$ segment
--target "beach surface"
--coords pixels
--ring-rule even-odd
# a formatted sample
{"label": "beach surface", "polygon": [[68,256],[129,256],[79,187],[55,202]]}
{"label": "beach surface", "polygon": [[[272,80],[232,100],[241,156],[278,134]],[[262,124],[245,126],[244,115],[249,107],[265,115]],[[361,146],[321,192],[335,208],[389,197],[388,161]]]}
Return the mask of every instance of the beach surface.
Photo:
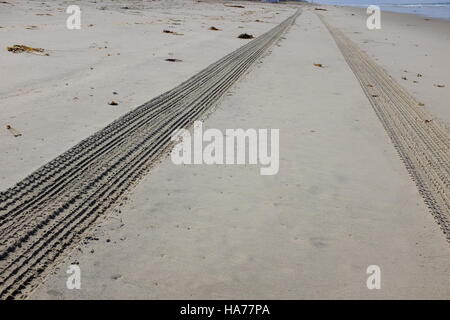
{"label": "beach surface", "polygon": [[[139,0],[126,6],[105,1],[100,4],[81,1],[83,25],[81,30],[69,30],[65,27],[66,3],[17,1],[12,5],[0,4],[0,42],[2,49],[17,43],[48,50],[49,56],[0,51],[2,73],[9,75],[0,79],[1,122],[0,147],[3,151],[0,169],[0,189],[4,190],[80,141],[132,109],[175,86],[248,41],[236,38],[243,31],[258,37],[300,9],[302,13],[283,37],[227,93],[204,122],[204,128],[275,128],[280,130],[280,170],[275,176],[261,176],[256,165],[175,165],[168,156],[161,159],[120,204],[98,223],[30,295],[33,299],[450,299],[450,254],[448,241],[428,209],[361,86],[319,15],[362,49],[402,86],[423,104],[423,108],[444,125],[450,125],[450,80],[448,54],[450,50],[450,22],[409,15],[383,12],[381,30],[367,30],[365,10],[350,7],[316,6],[293,4],[269,4],[254,2],[232,2],[246,8],[230,7],[221,2],[174,1],[154,1],[141,8]],[[82,275],[80,291],[66,288],[68,266],[78,264]],[[366,269],[372,265],[380,266],[381,290],[368,290]],[[6,124],[21,132],[16,138]],[[180,62],[167,62],[165,58],[177,58]]]}

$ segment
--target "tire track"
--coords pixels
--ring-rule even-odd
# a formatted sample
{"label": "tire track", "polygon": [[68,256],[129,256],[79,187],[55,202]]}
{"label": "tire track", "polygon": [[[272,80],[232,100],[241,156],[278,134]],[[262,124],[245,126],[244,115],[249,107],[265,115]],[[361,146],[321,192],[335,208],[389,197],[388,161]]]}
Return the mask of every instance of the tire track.
{"label": "tire track", "polygon": [[115,205],[119,199],[134,186],[151,167],[159,157],[165,153],[171,145],[170,136],[175,129],[190,126],[195,120],[204,116],[218,100],[235,82],[295,21],[301,11],[297,11],[294,15],[264,34],[221,59],[175,88],[155,98],[118,119],[31,174],[13,187],[0,194],[0,298],[24,298],[49,271],[58,260],[83,237],[83,233],[91,227],[96,220]]}
{"label": "tire track", "polygon": [[421,107],[418,101],[412,96],[391,77],[362,50],[341,32],[326,22],[323,16],[318,15],[333,37],[344,57],[360,83],[373,108],[383,125],[406,167],[410,175],[415,182],[425,202],[449,241],[450,241],[450,138],[449,132],[445,125],[433,117]]}
{"label": "tire track", "polygon": [[[218,72],[223,71],[224,66],[220,66],[205,76],[201,77],[195,76],[195,82],[191,85],[191,81],[188,81],[187,85],[181,84],[182,89],[178,91],[178,87],[172,90],[174,95],[171,98],[169,104],[162,104],[166,100],[150,102],[138,108],[126,115],[124,121],[116,121],[99,132],[88,138],[61,156],[20,182],[13,188],[4,192],[0,195],[8,200],[1,202],[0,212],[5,210],[16,202],[16,200],[21,200],[18,204],[24,206],[25,201],[24,197],[28,195],[29,201],[35,201],[37,197],[33,197],[37,188],[41,189],[50,186],[47,184],[42,184],[41,182],[58,174],[58,178],[63,178],[67,183],[68,174],[79,171],[73,166],[69,167],[65,165],[69,160],[72,164],[83,155],[84,156],[77,165],[82,169],[87,167],[86,162],[93,162],[97,156],[102,154],[94,154],[91,149],[97,147],[106,140],[113,139],[113,141],[108,142],[106,146],[102,146],[102,150],[112,146],[116,146],[117,140],[125,138],[135,129],[140,127],[152,119],[152,114],[158,114],[187,96],[186,92],[191,93],[199,87],[204,82],[209,80],[212,76]],[[127,131],[120,135],[107,134],[114,130],[121,130],[125,127]],[[254,48],[245,46],[238,50],[241,54]],[[218,61],[221,62],[229,62],[233,57],[231,54]],[[150,113],[144,114],[147,110],[149,105],[152,109]],[[4,220],[5,216],[0,216],[0,221]],[[8,213],[11,219],[11,209]],[[155,100],[162,100],[158,96]],[[181,96],[177,96],[181,90]],[[47,169],[51,166],[52,170]],[[134,126],[129,128],[130,124]],[[54,184],[51,185],[53,189]]]}
{"label": "tire track", "polygon": [[[34,210],[39,209],[38,205],[49,198],[57,195],[57,192],[61,191],[74,179],[79,178],[81,174],[93,174],[89,172],[95,168],[92,163],[97,157],[104,155],[96,153],[91,155],[91,158],[88,158],[90,165],[85,164],[81,169],[79,164],[69,167],[71,169],[63,171],[62,176],[62,181],[55,181],[51,184],[46,184],[48,188],[44,190],[45,193],[41,192],[38,197],[30,198],[25,201],[23,200],[19,206],[20,210],[18,215],[16,208],[11,209],[8,213],[8,216],[0,228],[0,236],[6,232],[11,232],[10,225],[17,225],[21,217],[19,215],[24,216],[28,210]],[[156,115],[152,115],[150,119],[146,119],[144,122],[140,122],[136,132],[141,132],[144,130],[149,131],[149,124],[158,120],[160,121],[161,117],[165,117],[167,115],[161,112]],[[124,142],[129,143],[134,141],[130,131],[127,131],[127,135],[124,136],[129,140]],[[225,68],[221,68],[221,72],[229,72],[231,67],[235,67],[235,63],[229,65]],[[112,153],[108,156],[108,160],[114,158],[116,154]],[[120,146],[118,142],[112,144],[112,147],[116,148]],[[202,86],[202,91],[207,91],[209,87]],[[184,103],[190,97],[185,97]],[[34,202],[35,206],[30,208],[30,207]],[[181,109],[178,105],[176,110]],[[173,106],[172,102],[169,106]],[[102,161],[106,161],[105,157]],[[121,135],[122,140],[124,135]],[[24,209],[24,202],[26,206]],[[209,79],[207,80],[211,81],[213,80]],[[107,148],[106,151],[110,151]],[[252,50],[253,48],[248,49]]]}

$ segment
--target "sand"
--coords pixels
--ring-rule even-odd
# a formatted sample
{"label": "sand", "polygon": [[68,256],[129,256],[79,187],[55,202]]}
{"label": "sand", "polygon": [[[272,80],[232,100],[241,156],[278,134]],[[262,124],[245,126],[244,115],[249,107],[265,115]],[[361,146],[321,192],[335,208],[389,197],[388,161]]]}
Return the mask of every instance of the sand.
{"label": "sand", "polygon": [[[236,38],[239,34],[245,32],[258,36],[286,18],[293,10],[284,7],[273,9],[268,5],[260,4],[254,10],[234,8],[228,8],[225,12],[223,4],[214,4],[179,1],[166,1],[148,2],[144,10],[119,9],[122,5],[116,1],[93,4],[89,1],[80,2],[82,13],[82,30],[70,30],[66,29],[66,3],[50,1],[31,5],[26,1],[15,1],[14,6],[1,4],[0,17],[0,47],[5,49],[0,51],[2,77],[0,81],[0,102],[2,106],[0,136],[0,147],[3,151],[0,173],[0,189],[4,190],[80,141],[108,124],[119,116],[175,86],[248,41]],[[49,50],[49,57],[27,54],[13,54],[5,48],[15,44],[22,44]],[[4,128],[8,124],[22,133],[20,140],[14,137]],[[180,32],[183,36],[163,33],[166,29]],[[179,63],[166,62],[166,57],[184,60]],[[210,26],[218,27],[221,31],[209,31]],[[30,25],[38,26],[34,31],[25,28]],[[112,101],[118,102],[117,106],[108,105]],[[143,1],[135,1],[137,8]],[[53,16],[37,16],[48,13]]]}
{"label": "sand", "polygon": [[[306,7],[296,23],[279,43],[229,93],[205,122],[205,128],[280,128],[280,170],[278,175],[261,177],[257,166],[177,166],[167,157],[146,176],[120,207],[97,227],[90,240],[76,249],[29,298],[36,299],[220,299],[344,299],[450,298],[450,259],[447,240],[431,215],[360,86],[329,33],[310,7]],[[2,47],[21,43],[51,50],[48,57],[0,52],[10,79],[1,79],[2,121],[21,131],[22,137],[13,137],[5,128],[0,137],[1,149],[5,150],[0,171],[1,185],[4,189],[127,111],[172,87],[241,45],[236,36],[243,32],[259,35],[294,12],[295,6],[243,2],[245,9],[223,10],[222,3],[154,2],[152,10],[123,10],[112,7],[100,11],[86,3],[86,15],[94,26],[69,41],[63,41],[72,32],[59,25],[61,17],[34,16],[46,7],[20,14],[20,2],[0,19],[6,28],[0,30]],[[445,54],[448,50],[448,22],[398,14],[382,14],[383,28],[377,31],[366,30],[364,14],[360,9],[327,7],[326,18],[355,42],[421,101],[432,114],[448,123],[450,116],[446,108],[450,84]],[[82,290],[66,289],[67,266],[78,262],[82,272]],[[366,268],[374,264],[380,266],[382,275],[381,290],[368,290]],[[169,56],[184,60],[173,64],[163,61]],[[184,36],[161,33],[171,27]],[[183,20],[182,25],[170,25],[170,18]],[[45,21],[45,26],[27,18],[32,16]],[[38,30],[23,29],[28,24],[38,24]],[[107,104],[111,99],[120,102],[116,108]],[[411,81],[418,72],[422,74],[417,84]],[[447,84],[445,88],[433,87],[435,83]],[[208,31],[212,24],[222,31]],[[313,63],[322,63],[324,68],[315,67]]]}
{"label": "sand", "polygon": [[[368,30],[365,25],[366,15],[364,9],[348,7],[330,7],[330,11],[324,14],[330,23],[341,30],[348,37],[356,43],[380,64],[395,79],[413,95],[425,104],[424,108],[449,125],[450,121],[450,111],[448,107],[448,101],[450,101],[450,62],[448,57],[450,34],[450,20],[431,19],[420,16],[387,12],[382,12],[381,19],[381,30]],[[440,84],[445,85],[445,89],[435,86]]]}

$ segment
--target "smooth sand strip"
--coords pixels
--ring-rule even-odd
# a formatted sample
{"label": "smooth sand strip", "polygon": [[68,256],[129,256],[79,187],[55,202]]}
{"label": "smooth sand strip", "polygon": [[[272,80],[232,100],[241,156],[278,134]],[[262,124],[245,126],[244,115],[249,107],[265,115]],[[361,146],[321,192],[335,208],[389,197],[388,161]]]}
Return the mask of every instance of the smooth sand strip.
{"label": "smooth sand strip", "polygon": [[[75,253],[35,293],[31,298],[254,298],[449,298],[450,278],[448,244],[427,209],[372,108],[329,33],[314,13],[304,12],[279,47],[237,85],[234,95],[227,97],[205,124],[207,128],[280,128],[280,173],[274,176],[260,176],[257,166],[175,166],[168,158],[142,181],[120,212],[100,226],[95,235],[99,240],[90,242]],[[78,262],[82,271],[82,290],[66,290],[66,268],[72,262]],[[368,290],[366,286],[366,267],[373,264],[380,266],[382,274],[382,290]],[[322,63],[324,68],[314,67],[313,63]]]}
{"label": "smooth sand strip", "polygon": [[450,240],[450,140],[450,135],[444,124],[424,110],[422,105],[391,77],[363,51],[350,40],[339,30],[332,26],[320,15],[321,20],[325,24],[335,40],[346,60],[358,79],[362,88],[391,139],[412,178],[416,183],[418,188],[431,212],[447,237]]}

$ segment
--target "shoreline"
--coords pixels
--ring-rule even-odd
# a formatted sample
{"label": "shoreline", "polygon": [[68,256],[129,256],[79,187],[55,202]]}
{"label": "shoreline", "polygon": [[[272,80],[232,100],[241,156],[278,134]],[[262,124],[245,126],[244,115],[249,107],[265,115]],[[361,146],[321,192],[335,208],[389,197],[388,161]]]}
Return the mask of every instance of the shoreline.
{"label": "shoreline", "polygon": [[[383,8],[383,5],[378,5],[380,8],[382,12],[399,14],[401,15],[418,16],[416,17],[427,18],[433,20],[435,20],[450,21],[450,8],[448,9],[449,15],[449,17],[438,17],[430,15],[428,15],[424,13],[408,12],[404,12],[393,10],[391,10]],[[366,10],[368,5],[362,5],[358,6],[354,4],[350,5],[340,4],[326,4],[316,3],[312,4],[311,2],[311,5],[329,6],[341,8],[351,8],[360,9],[364,11]]]}

